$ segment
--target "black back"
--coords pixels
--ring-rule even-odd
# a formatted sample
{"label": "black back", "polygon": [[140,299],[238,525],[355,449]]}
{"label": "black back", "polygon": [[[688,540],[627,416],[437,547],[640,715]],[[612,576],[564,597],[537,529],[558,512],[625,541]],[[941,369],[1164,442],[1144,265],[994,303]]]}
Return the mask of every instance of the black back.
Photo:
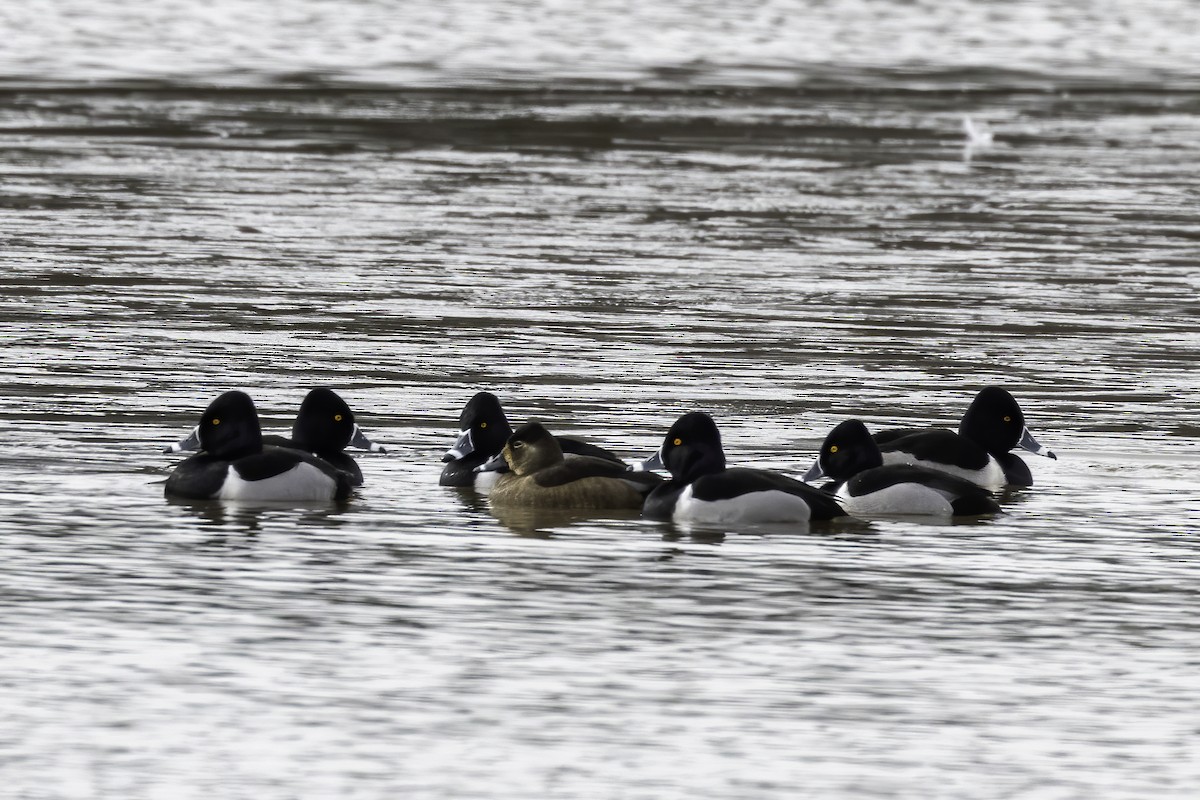
{"label": "black back", "polygon": [[904,436],[911,434],[924,432],[930,430],[934,430],[937,428],[900,428],[888,429],[872,432],[871,437],[877,445],[881,447]]}
{"label": "black back", "polygon": [[983,469],[988,464],[988,452],[971,440],[947,429],[930,428],[903,435],[879,445],[881,452],[901,452],[909,454],[919,460],[945,463],[971,470]]}
{"label": "black back", "polygon": [[[348,478],[354,486],[362,486],[364,479],[361,469],[353,457],[343,451],[327,452],[319,457],[337,470],[346,474]],[[270,446],[294,450],[304,453],[312,452],[298,445],[294,439],[266,433],[263,437],[264,446]]]}

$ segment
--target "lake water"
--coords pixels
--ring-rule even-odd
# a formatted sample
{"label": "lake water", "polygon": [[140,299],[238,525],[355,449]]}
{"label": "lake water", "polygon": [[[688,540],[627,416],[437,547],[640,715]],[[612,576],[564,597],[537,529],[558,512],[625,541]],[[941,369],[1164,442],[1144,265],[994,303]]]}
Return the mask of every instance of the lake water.
{"label": "lake water", "polygon": [[[1200,464],[1200,16],[1191,2],[887,2],[635,3],[163,2],[107,8],[67,1],[23,3],[0,14],[0,241],[0,438],[0,612],[0,798],[66,798],[1194,798],[1200,789],[1200,505],[1194,483]],[[1028,456],[1036,485],[1004,497],[1004,515],[980,521],[878,520],[840,526],[685,530],[628,517],[494,517],[483,500],[436,484],[463,403],[480,388],[497,392],[514,420],[536,419],[634,458],[649,456],[680,412],[704,409],[719,421],[731,462],[802,473],[831,426],[853,415],[873,426],[955,424],[976,390],[992,382],[1011,389],[1054,461]],[[243,388],[256,399],[267,430],[285,430],[309,386],[335,387],[389,454],[359,458],[367,482],[344,508],[168,503],[161,484],[179,457],[162,455],[221,390]],[[964,115],[993,142],[968,145]]]}

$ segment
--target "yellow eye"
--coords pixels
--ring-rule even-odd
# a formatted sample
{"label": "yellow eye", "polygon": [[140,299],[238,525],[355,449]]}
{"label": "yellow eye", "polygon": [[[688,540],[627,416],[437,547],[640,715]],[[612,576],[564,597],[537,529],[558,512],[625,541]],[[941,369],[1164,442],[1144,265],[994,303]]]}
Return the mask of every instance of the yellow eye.
{"label": "yellow eye", "polygon": [[1004,416],[1003,420],[1007,423],[1011,422],[1012,419],[1011,416]]}
{"label": "yellow eye", "polygon": [[831,445],[829,448],[829,452],[832,453],[837,453],[839,449],[837,445]]}
{"label": "yellow eye", "polygon": [[220,424],[220,419],[218,418],[214,418],[211,422],[211,424],[215,426]]}
{"label": "yellow eye", "polygon": [[673,441],[673,445],[678,446],[682,445],[682,439],[676,437]]}
{"label": "yellow eye", "polygon": [[480,428],[482,429],[486,429],[487,427],[487,423],[485,422],[481,422],[480,424]]}
{"label": "yellow eye", "polygon": [[343,417],[341,414],[336,414],[334,415],[334,419],[337,423],[338,422],[342,421]]}

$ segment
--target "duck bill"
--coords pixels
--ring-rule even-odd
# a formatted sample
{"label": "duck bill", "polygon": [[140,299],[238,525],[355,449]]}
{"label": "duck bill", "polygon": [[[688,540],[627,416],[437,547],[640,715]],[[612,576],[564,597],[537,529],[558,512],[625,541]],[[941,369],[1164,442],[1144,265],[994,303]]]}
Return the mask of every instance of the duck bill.
{"label": "duck bill", "polygon": [[827,476],[821,465],[819,459],[802,475],[802,481],[808,483]]}
{"label": "duck bill", "polygon": [[470,429],[461,431],[454,445],[443,457],[443,462],[448,462],[460,459],[474,452],[474,447]]}
{"label": "duck bill", "polygon": [[196,426],[187,437],[179,441],[164,448],[163,453],[176,453],[186,451],[195,451],[200,449],[200,426]]}
{"label": "duck bill", "polygon": [[475,473],[492,472],[502,472],[509,471],[509,467],[503,453],[494,456],[490,459],[474,469]]}
{"label": "duck bill", "polygon": [[352,435],[348,444],[350,446],[366,450],[373,452],[386,453],[387,451],[385,447],[372,441],[365,435],[357,424],[355,424]]}
{"label": "duck bill", "polygon": [[1051,459],[1057,460],[1057,456],[1050,450],[1044,447],[1038,443],[1029,430],[1025,428],[1018,443],[1019,447],[1035,454],[1047,457]]}
{"label": "duck bill", "polygon": [[666,468],[662,458],[662,454],[661,449],[640,463],[639,469],[643,471],[665,470]]}

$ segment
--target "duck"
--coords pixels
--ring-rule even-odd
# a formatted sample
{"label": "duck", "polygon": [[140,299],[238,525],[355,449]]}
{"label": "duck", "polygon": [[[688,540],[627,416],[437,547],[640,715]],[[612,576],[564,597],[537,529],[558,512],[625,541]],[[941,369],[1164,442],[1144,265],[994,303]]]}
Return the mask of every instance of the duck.
{"label": "duck", "polygon": [[990,490],[1006,486],[1027,487],[1034,484],[1028,464],[1012,451],[1015,446],[1051,459],[1057,459],[1057,455],[1039,443],[1026,426],[1024,414],[1012,394],[999,386],[988,386],[978,392],[961,419],[958,432],[940,428],[891,429],[875,433],[873,437],[881,452],[885,463],[900,463],[922,465],[962,477]]}
{"label": "duck", "polygon": [[582,455],[566,459],[559,439],[551,434],[540,422],[532,421],[519,426],[507,439],[500,454],[507,466],[507,471],[501,472],[488,492],[489,503],[495,508],[578,509],[640,509],[647,494],[663,480],[653,473],[632,471],[623,463],[616,463],[608,459]]}
{"label": "duck", "polygon": [[850,515],[888,514],[952,516],[993,514],[1001,511],[1000,506],[988,490],[967,479],[946,472],[912,464],[885,464],[881,452],[864,423],[857,419],[849,419],[838,424],[824,439],[815,463],[802,478],[807,483],[826,477],[832,480],[823,489],[834,492]]}
{"label": "duck", "polygon": [[[496,395],[486,391],[479,391],[464,406],[459,418],[460,433],[451,449],[441,458],[445,465],[439,478],[439,486],[475,488],[479,492],[487,492],[506,466],[503,459],[496,460],[514,432]],[[628,466],[620,457],[605,449],[577,439],[555,436],[566,459],[582,456],[607,460],[628,470]],[[490,462],[494,462],[493,467],[485,470],[479,468]]]}
{"label": "duck", "polygon": [[165,481],[165,495],[172,498],[250,501],[338,501],[347,499],[352,489],[350,477],[316,456],[295,449],[264,445],[258,414],[252,399],[245,392],[234,390],[223,393],[211,402],[201,417],[195,433],[201,451],[179,463]]}
{"label": "duck", "polygon": [[273,435],[264,436],[264,443],[297,449],[313,454],[350,476],[353,486],[363,485],[363,475],[357,462],[344,449],[353,447],[372,452],[387,453],[387,449],[367,437],[356,422],[354,413],[342,397],[332,390],[324,387],[318,387],[309,391],[302,402],[293,425],[291,438]]}
{"label": "duck", "polygon": [[688,412],[679,417],[668,431],[659,450],[642,465],[646,469],[667,469],[671,478],[651,491],[643,506],[642,516],[647,519],[707,523],[784,523],[834,519],[848,514],[832,494],[785,475],[762,469],[727,467],[718,427],[712,417],[703,412]]}
{"label": "duck", "polygon": [[[289,437],[273,434],[263,434],[263,444],[294,449],[315,455],[348,475],[354,487],[362,485],[364,481],[360,466],[350,455],[344,452],[346,447],[354,447],[373,452],[386,453],[386,448],[370,440],[355,421],[355,415],[343,398],[331,389],[319,387],[309,391],[301,403]],[[184,439],[165,448],[164,452],[173,453],[200,449],[198,426]]]}

